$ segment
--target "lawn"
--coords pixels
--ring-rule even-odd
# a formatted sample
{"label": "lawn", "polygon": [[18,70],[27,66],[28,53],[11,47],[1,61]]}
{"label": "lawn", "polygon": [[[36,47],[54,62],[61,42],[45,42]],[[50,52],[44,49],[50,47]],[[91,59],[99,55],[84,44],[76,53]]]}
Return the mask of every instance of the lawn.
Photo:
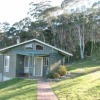
{"label": "lawn", "polygon": [[100,69],[100,59],[90,59],[88,60],[82,61],[78,61],[68,65],[67,66],[68,71],[73,72],[80,72],[81,69],[83,69],[85,74],[90,72],[96,70]]}
{"label": "lawn", "polygon": [[8,81],[2,82],[0,84],[0,100],[36,100],[37,98],[37,82],[35,80],[23,79],[16,78]]}
{"label": "lawn", "polygon": [[52,82],[51,86],[57,96],[59,100],[100,100],[100,61],[96,60],[97,61],[87,60],[86,61],[82,61],[76,62],[67,66],[67,68],[71,71],[69,72],[73,72],[76,73],[80,71],[80,68],[84,69],[84,70],[83,74],[80,74],[79,76],[69,79],[64,80],[59,82],[53,83]]}

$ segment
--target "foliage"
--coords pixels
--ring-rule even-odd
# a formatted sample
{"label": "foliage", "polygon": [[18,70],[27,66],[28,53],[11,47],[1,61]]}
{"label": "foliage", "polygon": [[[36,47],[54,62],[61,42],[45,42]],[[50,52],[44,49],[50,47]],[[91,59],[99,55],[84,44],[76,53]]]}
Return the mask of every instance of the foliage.
{"label": "foliage", "polygon": [[35,3],[37,2],[31,2],[29,5],[31,6],[28,13],[29,14],[34,18],[39,19],[40,15],[44,10],[49,8],[50,6],[50,1],[43,1],[45,2],[41,2]]}
{"label": "foliage", "polygon": [[55,72],[53,76],[53,78],[60,78],[60,74],[56,72]]}
{"label": "foliage", "polygon": [[54,72],[50,72],[47,74],[47,78],[49,78],[53,79],[54,77]]}
{"label": "foliage", "polygon": [[37,82],[35,80],[23,79],[16,78],[8,81],[2,82],[0,84],[0,100],[36,100],[37,98]]}
{"label": "foliage", "polygon": [[59,68],[54,71],[49,72],[47,76],[47,78],[56,79],[54,78],[59,78],[61,76],[66,75],[67,71],[66,67],[63,65],[62,64]]}
{"label": "foliage", "polygon": [[[27,16],[18,22],[15,23],[10,27],[9,23],[5,22],[4,23],[0,23],[0,48],[6,47],[11,45],[16,44],[16,37],[19,36],[21,40],[20,39],[21,42],[35,38],[43,41],[68,52],[73,53],[74,57],[73,57],[75,60],[80,58],[83,59],[88,56],[92,56],[95,52],[96,53],[100,52],[99,37],[100,39],[100,17],[99,19],[100,13],[99,11],[100,7],[100,2],[96,2],[92,7],[88,8],[83,5],[84,3],[78,7],[72,8],[70,4],[78,5],[76,4],[80,2],[85,2],[81,0],[64,0],[62,3],[61,7],[53,7],[50,5],[50,1],[45,1],[36,3],[34,1],[30,3],[29,15],[31,15],[31,17],[27,17]],[[70,11],[69,11],[65,8],[68,7]],[[36,19],[34,19],[32,21],[32,17]],[[88,1],[90,0],[86,0]]]}
{"label": "foliage", "polygon": [[67,71],[66,67],[63,65],[61,65],[58,70],[58,72],[61,76],[66,75]]}

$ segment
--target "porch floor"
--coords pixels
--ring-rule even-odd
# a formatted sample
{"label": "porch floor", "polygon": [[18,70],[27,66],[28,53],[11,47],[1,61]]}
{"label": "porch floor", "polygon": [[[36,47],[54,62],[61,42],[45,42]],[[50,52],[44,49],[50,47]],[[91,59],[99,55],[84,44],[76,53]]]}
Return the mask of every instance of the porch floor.
{"label": "porch floor", "polygon": [[40,80],[38,77],[38,95],[37,100],[58,100],[56,96],[53,92],[50,86],[49,82],[47,82],[40,78]]}

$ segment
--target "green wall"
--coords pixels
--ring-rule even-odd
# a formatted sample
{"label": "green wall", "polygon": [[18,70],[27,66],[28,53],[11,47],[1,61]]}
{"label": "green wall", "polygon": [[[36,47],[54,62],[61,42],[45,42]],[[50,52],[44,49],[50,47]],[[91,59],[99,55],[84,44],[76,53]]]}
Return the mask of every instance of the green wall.
{"label": "green wall", "polygon": [[[59,65],[64,63],[64,60],[65,56],[61,54],[61,53],[56,50],[52,48],[42,44],[35,41],[33,42],[28,43],[15,47],[8,50],[6,50],[4,55],[9,55],[10,57],[10,71],[9,72],[5,72],[4,75],[7,76],[11,77],[11,78],[15,77],[19,75],[19,73],[23,73],[24,69],[24,55],[20,55],[15,52],[21,50],[23,50],[21,51],[25,50],[25,46],[31,43],[32,43],[34,47],[33,50],[35,50],[35,46],[38,45],[39,45],[43,46],[44,50],[43,48],[43,52],[45,52],[49,54],[49,65],[47,66],[43,66],[43,76],[46,76],[46,71],[48,67],[51,71],[57,68],[58,66],[59,68]],[[30,72],[33,73],[33,69],[31,67]],[[0,64],[2,65],[2,60],[0,60]],[[31,65],[29,66],[32,66],[32,62]]]}

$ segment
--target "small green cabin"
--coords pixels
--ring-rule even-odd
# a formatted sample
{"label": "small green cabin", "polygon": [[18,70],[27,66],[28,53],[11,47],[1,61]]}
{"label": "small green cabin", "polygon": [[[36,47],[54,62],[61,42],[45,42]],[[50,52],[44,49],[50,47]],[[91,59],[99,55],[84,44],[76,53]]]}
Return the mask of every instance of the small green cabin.
{"label": "small green cabin", "polygon": [[36,77],[46,77],[47,73],[55,69],[60,65],[65,63],[65,59],[71,56],[72,56],[72,54],[57,48],[48,44],[37,39],[33,39],[21,43],[1,49],[0,50],[0,74],[1,80],[7,80],[16,77],[27,77],[31,78]]}

